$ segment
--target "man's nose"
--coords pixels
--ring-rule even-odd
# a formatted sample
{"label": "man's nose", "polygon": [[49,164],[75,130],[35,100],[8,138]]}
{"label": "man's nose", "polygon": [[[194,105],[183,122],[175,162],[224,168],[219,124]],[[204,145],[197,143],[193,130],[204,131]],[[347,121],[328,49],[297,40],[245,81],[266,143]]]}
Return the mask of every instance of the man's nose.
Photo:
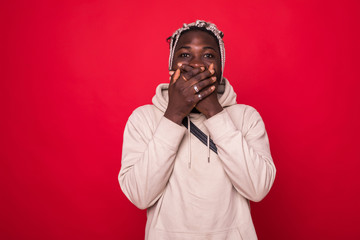
{"label": "man's nose", "polygon": [[195,57],[192,59],[191,60],[189,64],[190,66],[196,68],[201,67],[205,67],[205,65],[202,60],[197,57]]}

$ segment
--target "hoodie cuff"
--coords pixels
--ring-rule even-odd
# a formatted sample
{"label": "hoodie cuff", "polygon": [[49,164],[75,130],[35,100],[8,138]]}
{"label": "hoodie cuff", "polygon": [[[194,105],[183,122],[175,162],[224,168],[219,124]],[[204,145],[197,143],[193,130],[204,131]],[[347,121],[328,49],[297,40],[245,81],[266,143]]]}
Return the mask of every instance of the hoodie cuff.
{"label": "hoodie cuff", "polygon": [[237,130],[231,118],[226,109],[224,109],[221,112],[204,121],[204,125],[205,125],[209,132],[211,137],[215,143],[221,139],[224,136],[228,135],[228,133],[231,133]]}
{"label": "hoodie cuff", "polygon": [[171,149],[176,151],[178,148],[186,131],[186,128],[175,123],[165,117],[162,117],[155,132],[154,137],[170,147]]}

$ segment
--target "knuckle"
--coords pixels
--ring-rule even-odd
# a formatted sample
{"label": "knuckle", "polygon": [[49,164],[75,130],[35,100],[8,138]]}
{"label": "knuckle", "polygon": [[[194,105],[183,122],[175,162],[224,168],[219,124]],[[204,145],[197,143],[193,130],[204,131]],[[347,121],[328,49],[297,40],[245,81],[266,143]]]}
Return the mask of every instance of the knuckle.
{"label": "knuckle", "polygon": [[199,81],[201,82],[197,83],[198,88],[201,89],[202,89],[210,85],[211,85],[212,81],[211,83],[211,80],[202,80],[204,81]]}
{"label": "knuckle", "polygon": [[196,81],[200,81],[201,79],[201,74],[197,74],[197,75],[193,77]]}
{"label": "knuckle", "polygon": [[185,79],[189,80],[191,77],[192,76],[188,73],[184,73],[183,76]]}
{"label": "knuckle", "polygon": [[186,104],[190,106],[191,105],[193,105],[193,100],[194,102],[193,98],[186,98],[185,103],[186,101]]}
{"label": "knuckle", "polygon": [[210,88],[209,88],[205,90],[204,91],[204,96],[208,96],[211,92]]}
{"label": "knuckle", "polygon": [[205,87],[205,83],[202,81],[196,84],[196,86],[197,86],[199,90],[201,90]]}
{"label": "knuckle", "polygon": [[210,86],[212,83],[211,79],[207,79],[203,81],[202,82],[203,86],[205,87],[206,86]]}
{"label": "knuckle", "polygon": [[198,73],[198,69],[197,68],[193,68],[191,71],[191,73],[195,74]]}

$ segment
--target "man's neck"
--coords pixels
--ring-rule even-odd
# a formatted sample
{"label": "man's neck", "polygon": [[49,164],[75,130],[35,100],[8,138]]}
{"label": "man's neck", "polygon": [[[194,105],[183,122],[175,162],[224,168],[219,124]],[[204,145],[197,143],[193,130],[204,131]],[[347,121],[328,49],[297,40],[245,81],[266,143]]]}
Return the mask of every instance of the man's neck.
{"label": "man's neck", "polygon": [[192,113],[201,113],[195,108],[193,108],[191,112]]}

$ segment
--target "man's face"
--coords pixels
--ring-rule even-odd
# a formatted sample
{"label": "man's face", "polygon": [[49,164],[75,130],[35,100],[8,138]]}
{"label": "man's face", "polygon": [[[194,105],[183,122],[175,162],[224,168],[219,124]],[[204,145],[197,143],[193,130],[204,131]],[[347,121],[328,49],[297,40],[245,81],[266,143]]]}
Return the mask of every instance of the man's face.
{"label": "man's face", "polygon": [[207,69],[213,62],[214,65],[215,73],[218,80],[220,80],[221,74],[221,56],[219,47],[217,42],[214,36],[209,33],[203,31],[197,30],[192,30],[181,35],[179,39],[174,52],[174,56],[172,69],[175,70],[177,67],[178,63],[186,64],[195,67],[199,67],[203,66]]}

